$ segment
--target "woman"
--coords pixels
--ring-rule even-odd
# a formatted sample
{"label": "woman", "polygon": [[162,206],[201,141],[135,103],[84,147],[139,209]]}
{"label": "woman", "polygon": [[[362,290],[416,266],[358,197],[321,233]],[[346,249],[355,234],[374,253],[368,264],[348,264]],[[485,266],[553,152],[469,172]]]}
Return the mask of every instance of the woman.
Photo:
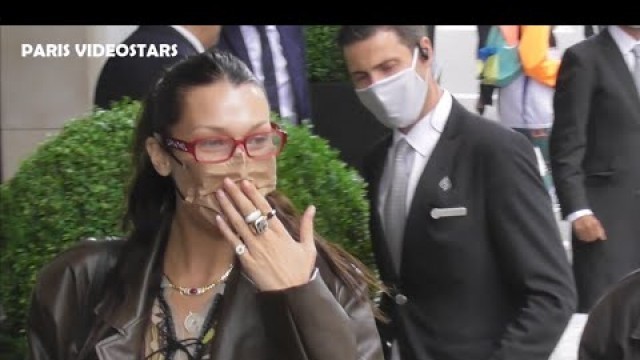
{"label": "woman", "polygon": [[81,243],[57,257],[41,271],[31,302],[28,335],[32,359],[359,359],[382,359],[381,350],[366,286],[374,279],[356,259],[316,237],[313,230],[314,206],[310,206],[299,218],[287,198],[276,191],[276,159],[286,142],[286,134],[269,121],[269,107],[264,91],[244,63],[223,51],[196,55],[174,66],[161,79],[145,103],[134,140],[135,172],[130,190],[125,220],[132,230],[126,240]]}

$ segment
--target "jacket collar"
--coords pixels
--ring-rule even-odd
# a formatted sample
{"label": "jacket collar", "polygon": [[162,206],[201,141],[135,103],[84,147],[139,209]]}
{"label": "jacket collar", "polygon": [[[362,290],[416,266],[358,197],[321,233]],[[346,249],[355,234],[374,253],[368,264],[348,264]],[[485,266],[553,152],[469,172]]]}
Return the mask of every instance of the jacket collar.
{"label": "jacket collar", "polygon": [[[135,250],[127,255],[127,263],[123,264],[127,281],[123,288],[126,295],[123,300],[119,301],[117,295],[113,292],[108,293],[95,309],[96,317],[102,320],[109,327],[117,332],[104,338],[96,344],[95,349],[99,359],[104,360],[108,359],[125,358],[140,351],[141,341],[144,335],[147,312],[151,305],[155,293],[149,290],[158,288],[160,281],[156,268],[159,260],[164,250],[165,240],[171,222],[167,222],[157,234],[150,252]],[[108,329],[102,328],[95,335],[98,339],[102,338],[102,334],[109,333]]]}

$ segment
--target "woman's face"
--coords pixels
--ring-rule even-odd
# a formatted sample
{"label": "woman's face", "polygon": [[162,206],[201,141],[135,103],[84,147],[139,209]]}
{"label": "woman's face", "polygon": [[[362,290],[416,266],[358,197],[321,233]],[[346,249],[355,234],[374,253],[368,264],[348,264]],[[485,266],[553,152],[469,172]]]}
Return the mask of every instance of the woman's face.
{"label": "woman's face", "polygon": [[[233,85],[223,79],[213,84],[191,88],[183,94],[183,106],[181,118],[171,130],[171,135],[176,138],[187,141],[214,136],[229,136],[235,139],[240,139],[252,133],[271,130],[268,103],[263,92],[253,84]],[[194,160],[188,153],[178,154],[180,159]]]}
{"label": "woman's face", "polygon": [[[233,85],[222,79],[214,84],[195,87],[183,93],[182,113],[179,120],[170,130],[170,137],[188,143],[203,139],[211,139],[206,141],[207,147],[216,148],[220,142],[225,141],[224,137],[241,140],[250,135],[271,131],[269,106],[263,91],[253,84]],[[210,221],[213,217],[209,210],[220,213],[220,208],[214,192],[221,187],[226,176],[235,182],[244,179],[253,182],[260,192],[265,195],[276,189],[276,164],[275,155],[264,158],[254,158],[247,155],[244,147],[238,144],[229,159],[216,163],[198,162],[191,153],[173,149],[171,150],[180,163],[165,153],[165,163],[168,167],[166,174],[172,176],[185,202],[196,206]],[[265,142],[255,141],[259,145]]]}

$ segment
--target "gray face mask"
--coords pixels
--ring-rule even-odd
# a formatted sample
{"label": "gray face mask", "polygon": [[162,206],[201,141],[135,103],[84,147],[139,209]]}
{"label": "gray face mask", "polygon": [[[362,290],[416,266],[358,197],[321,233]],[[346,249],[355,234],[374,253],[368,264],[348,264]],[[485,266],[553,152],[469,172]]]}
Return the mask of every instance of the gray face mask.
{"label": "gray face mask", "polygon": [[403,70],[391,76],[381,80],[364,89],[357,89],[356,93],[360,100],[367,109],[372,112],[379,121],[384,125],[390,128],[404,128],[409,126],[416,122],[424,104],[428,91],[428,87],[426,82],[416,71],[416,66],[418,54],[417,46],[414,53],[411,67]]}

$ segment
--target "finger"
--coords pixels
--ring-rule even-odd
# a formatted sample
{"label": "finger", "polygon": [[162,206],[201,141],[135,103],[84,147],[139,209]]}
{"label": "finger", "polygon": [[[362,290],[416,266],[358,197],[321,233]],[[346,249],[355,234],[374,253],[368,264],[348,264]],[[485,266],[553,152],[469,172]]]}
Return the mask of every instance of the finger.
{"label": "finger", "polygon": [[216,191],[216,196],[220,204],[222,210],[225,216],[225,221],[230,224],[230,225],[241,238],[245,240],[245,244],[250,240],[248,239],[253,239],[253,234],[246,223],[243,215],[241,215],[231,202],[230,199],[223,190]]}
{"label": "finger", "polygon": [[241,240],[229,226],[225,220],[220,215],[216,215],[216,222],[219,228],[225,239],[234,249],[236,253],[241,259],[244,257],[249,257],[250,255],[248,248],[245,248],[244,253],[239,253],[239,247],[246,246]]}
{"label": "finger", "polygon": [[308,248],[315,247],[314,236],[314,226],[313,221],[315,216],[316,210],[315,206],[311,204],[305,211],[303,215],[301,220],[300,233],[300,240],[301,244]]}
{"label": "finger", "polygon": [[238,185],[228,178],[224,178],[223,185],[225,191],[229,196],[235,206],[243,217],[243,219],[252,212],[257,209],[257,205],[252,202],[244,193],[238,186]]}
{"label": "finger", "polygon": [[598,221],[597,225],[598,229],[598,237],[602,240],[607,240],[606,232],[605,231],[603,227],[599,221]]}
{"label": "finger", "polygon": [[255,185],[250,182],[246,180],[242,180],[240,184],[241,188],[243,192],[247,197],[261,212],[266,213],[271,210],[271,206],[266,199],[258,190]]}
{"label": "finger", "polygon": [[[244,179],[241,183],[242,190],[245,194],[256,207],[265,215],[272,210],[271,206],[264,196],[259,192],[255,185],[250,182]],[[273,217],[271,222],[273,226],[275,226],[278,232],[281,232],[285,230],[284,226],[277,217],[277,213],[274,220]]]}

